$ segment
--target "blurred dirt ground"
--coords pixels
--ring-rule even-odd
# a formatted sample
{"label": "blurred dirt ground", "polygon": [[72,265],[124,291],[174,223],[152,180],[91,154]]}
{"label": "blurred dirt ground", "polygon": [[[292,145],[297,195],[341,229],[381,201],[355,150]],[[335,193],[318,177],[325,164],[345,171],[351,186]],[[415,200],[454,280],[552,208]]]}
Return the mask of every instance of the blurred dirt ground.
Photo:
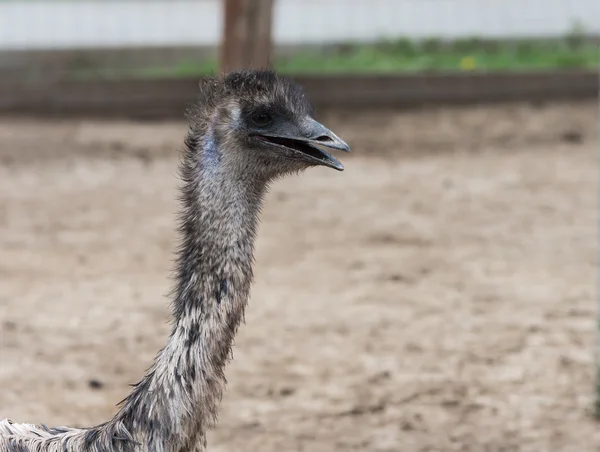
{"label": "blurred dirt ground", "polygon": [[[325,112],[321,118],[354,146],[343,174],[320,168],[275,184],[269,196],[258,240],[256,282],[245,325],[241,328],[228,374],[229,389],[222,406],[221,423],[209,437],[211,451],[483,451],[583,452],[600,450],[600,426],[591,419],[593,376],[598,155],[597,107],[595,102],[505,106],[396,112]],[[177,148],[181,147],[186,124],[27,120],[4,117],[0,123],[0,416],[52,425],[90,425],[107,419],[165,342],[168,331],[168,298],[175,234]]]}

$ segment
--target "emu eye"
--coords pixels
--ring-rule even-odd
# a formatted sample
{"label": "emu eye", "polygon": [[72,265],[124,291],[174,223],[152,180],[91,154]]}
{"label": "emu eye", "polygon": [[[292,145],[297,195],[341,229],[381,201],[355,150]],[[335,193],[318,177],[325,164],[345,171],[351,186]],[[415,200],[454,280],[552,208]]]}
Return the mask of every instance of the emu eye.
{"label": "emu eye", "polygon": [[256,125],[262,127],[267,125],[272,121],[272,117],[267,113],[262,112],[260,113],[254,114],[251,118],[252,122]]}

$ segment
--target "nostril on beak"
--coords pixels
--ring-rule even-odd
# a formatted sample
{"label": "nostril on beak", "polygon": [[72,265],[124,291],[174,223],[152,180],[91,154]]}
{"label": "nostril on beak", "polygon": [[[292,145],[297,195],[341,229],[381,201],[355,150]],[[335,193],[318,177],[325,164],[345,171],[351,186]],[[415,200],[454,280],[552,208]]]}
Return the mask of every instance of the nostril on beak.
{"label": "nostril on beak", "polygon": [[321,135],[315,139],[315,141],[324,142],[331,142],[333,141],[329,136],[325,135]]}

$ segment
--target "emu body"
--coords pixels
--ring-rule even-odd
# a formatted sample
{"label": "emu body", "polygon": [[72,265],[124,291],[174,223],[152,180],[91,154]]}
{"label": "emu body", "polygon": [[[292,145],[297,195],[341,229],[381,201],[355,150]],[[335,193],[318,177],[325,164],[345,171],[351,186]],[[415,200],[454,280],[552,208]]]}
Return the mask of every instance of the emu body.
{"label": "emu body", "polygon": [[167,344],[158,354],[153,365],[124,401],[113,418],[102,425],[84,429],[49,427],[0,421],[0,452],[61,452],[78,451],[101,452],[190,452],[203,450],[206,445],[206,432],[217,420],[218,407],[226,382],[224,372],[237,328],[243,319],[253,277],[253,253],[259,213],[269,183],[277,177],[319,165],[343,169],[340,162],[314,144],[347,151],[349,146],[313,118],[311,110],[300,87],[268,71],[232,73],[225,77],[211,79],[202,86],[199,101],[189,113],[190,126],[180,164],[181,186],[179,225],[180,239],[175,272],[176,282],[172,295],[173,325]]}

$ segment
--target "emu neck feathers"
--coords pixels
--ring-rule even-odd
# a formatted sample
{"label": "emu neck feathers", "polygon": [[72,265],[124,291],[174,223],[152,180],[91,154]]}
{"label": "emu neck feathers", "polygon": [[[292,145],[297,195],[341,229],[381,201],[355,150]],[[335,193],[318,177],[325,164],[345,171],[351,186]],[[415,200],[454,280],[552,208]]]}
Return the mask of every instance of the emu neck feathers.
{"label": "emu neck feathers", "polygon": [[257,218],[266,186],[243,176],[229,174],[223,163],[223,156],[213,134],[192,130],[188,135],[180,169],[182,178],[180,224],[181,239],[175,272],[176,282],[173,294],[173,309],[174,323],[167,345],[159,353],[153,365],[124,401],[115,417],[106,423],[88,429],[66,428],[51,429],[41,426],[0,421],[0,452],[198,452],[204,449],[206,431],[214,424],[226,381],[223,370],[231,354],[231,346],[238,326],[243,318],[252,279],[253,252]]}
{"label": "emu neck feathers", "polygon": [[204,444],[206,431],[216,420],[218,407],[225,384],[224,367],[231,355],[231,347],[238,325],[243,318],[252,279],[253,250],[257,219],[265,187],[247,186],[243,178],[232,177],[223,168],[220,150],[212,132],[208,131],[204,137],[191,136],[186,140],[187,148],[181,166],[181,175],[183,180],[180,221],[181,241],[178,257],[173,305],[175,323],[167,345],[158,356],[155,365],[126,401],[119,416],[131,428],[134,438],[146,442],[162,443],[156,450],[194,450],[195,444]]}

